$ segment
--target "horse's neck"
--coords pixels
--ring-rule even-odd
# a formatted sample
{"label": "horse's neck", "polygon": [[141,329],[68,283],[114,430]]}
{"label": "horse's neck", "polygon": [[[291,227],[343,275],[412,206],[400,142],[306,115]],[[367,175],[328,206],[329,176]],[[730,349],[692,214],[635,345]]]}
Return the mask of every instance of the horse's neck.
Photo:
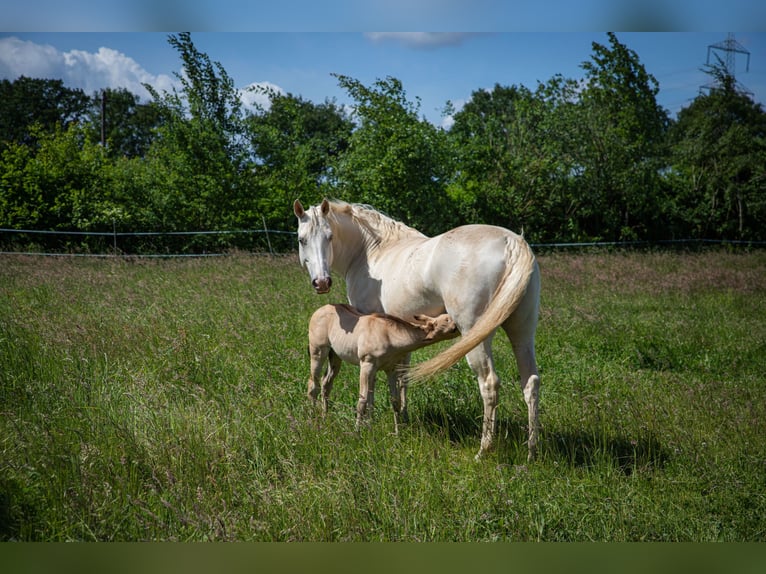
{"label": "horse's neck", "polygon": [[[333,259],[333,270],[345,277],[347,286],[347,292],[350,302],[364,312],[384,311],[381,299],[381,280],[376,269],[377,262],[390,248],[392,244],[397,244],[406,238],[426,238],[416,230],[394,222],[391,229],[383,229],[387,227],[383,217],[377,218],[365,213],[354,215],[347,211],[336,215],[333,234],[338,240]],[[382,222],[384,227],[378,229]]]}
{"label": "horse's neck", "polygon": [[333,230],[334,242],[332,267],[334,271],[345,276],[350,270],[363,264],[368,258],[367,249],[362,231],[349,221],[339,221]]}
{"label": "horse's neck", "polygon": [[387,336],[392,348],[397,351],[404,351],[408,352],[425,345],[424,339],[427,335],[426,331],[418,326],[392,316],[378,315],[376,318],[373,314],[374,319],[382,322],[377,325],[377,328],[385,328],[387,331]]}
{"label": "horse's neck", "polygon": [[409,329],[403,328],[400,331],[399,338],[397,342],[399,350],[409,352],[430,344],[431,340],[425,341],[426,334],[424,331],[415,327]]}
{"label": "horse's neck", "polygon": [[371,259],[375,249],[366,234],[349,218],[338,219],[333,230],[334,240],[338,239],[334,248],[332,270],[345,278],[349,302],[364,313],[379,312],[384,311],[380,301],[380,284],[371,277],[370,272]]}

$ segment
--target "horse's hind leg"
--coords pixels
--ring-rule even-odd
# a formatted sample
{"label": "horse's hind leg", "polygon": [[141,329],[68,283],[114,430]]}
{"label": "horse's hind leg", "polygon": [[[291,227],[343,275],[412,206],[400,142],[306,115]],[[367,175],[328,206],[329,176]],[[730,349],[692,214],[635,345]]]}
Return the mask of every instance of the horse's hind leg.
{"label": "horse's hind leg", "polygon": [[519,370],[521,390],[528,408],[528,461],[533,460],[536,456],[539,437],[539,407],[540,380],[535,357],[535,334],[537,325],[539,309],[539,291],[540,287],[539,272],[536,271],[532,276],[525,298],[520,306],[516,311],[506,322],[503,327],[511,342]]}
{"label": "horse's hind leg", "polygon": [[482,435],[480,449],[476,456],[477,460],[493,447],[497,422],[496,417],[500,381],[494,367],[491,352],[493,334],[482,343],[466,355],[469,365],[477,376],[484,407]]}
{"label": "horse's hind leg", "polygon": [[534,341],[523,344],[512,344],[520,374],[520,383],[524,398],[528,408],[528,460],[532,461],[536,457],[539,434],[539,415],[538,411],[540,384],[540,380],[536,365]]}

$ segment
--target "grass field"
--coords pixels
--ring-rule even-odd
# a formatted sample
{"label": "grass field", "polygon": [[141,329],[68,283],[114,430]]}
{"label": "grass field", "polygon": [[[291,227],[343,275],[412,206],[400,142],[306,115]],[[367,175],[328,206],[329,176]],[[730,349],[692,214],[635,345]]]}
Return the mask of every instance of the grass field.
{"label": "grass field", "polygon": [[[481,400],[466,363],[410,391],[410,424],[395,437],[383,380],[379,380],[376,419],[360,434],[353,433],[358,370],[346,365],[335,385],[333,412],[324,420],[306,401],[306,330],[311,311],[325,302],[345,300],[340,277],[330,298],[315,296],[295,257],[236,256],[174,261],[0,257],[0,540],[486,541],[490,540],[605,541],[766,541],[766,253],[701,252],[540,255],[543,289],[537,348],[542,380],[540,457],[534,464],[526,464],[526,409],[515,382],[516,370],[507,339],[496,337],[496,361],[502,380],[498,447],[480,463],[474,462],[481,426]],[[433,354],[446,343],[416,353],[415,362]]]}

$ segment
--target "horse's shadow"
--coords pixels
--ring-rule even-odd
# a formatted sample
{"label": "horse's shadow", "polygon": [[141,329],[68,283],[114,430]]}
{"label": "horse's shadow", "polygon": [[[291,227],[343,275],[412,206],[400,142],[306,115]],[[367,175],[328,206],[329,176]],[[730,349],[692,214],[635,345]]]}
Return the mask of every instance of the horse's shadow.
{"label": "horse's shadow", "polygon": [[[584,430],[567,428],[544,428],[541,432],[538,448],[538,455],[541,460],[555,461],[579,468],[591,467],[609,461],[627,477],[638,471],[649,471],[663,468],[669,459],[669,454],[655,435],[651,433],[636,437],[601,432],[597,429]],[[481,414],[455,410],[428,408],[419,413],[413,421],[431,433],[447,437],[451,443],[463,445],[474,443],[478,447],[481,434]],[[528,437],[526,421],[514,416],[501,416],[498,421],[495,455],[499,461],[511,464],[526,463],[526,442]]]}

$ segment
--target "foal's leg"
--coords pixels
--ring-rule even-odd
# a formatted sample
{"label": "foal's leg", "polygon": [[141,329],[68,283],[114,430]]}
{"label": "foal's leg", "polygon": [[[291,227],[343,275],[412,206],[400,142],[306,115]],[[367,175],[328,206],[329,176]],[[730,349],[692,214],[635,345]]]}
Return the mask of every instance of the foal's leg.
{"label": "foal's leg", "polygon": [[307,395],[315,404],[320,391],[320,385],[319,383],[322,378],[322,371],[324,363],[330,350],[327,346],[317,346],[309,345],[310,365],[310,377],[308,383]]}
{"label": "foal's leg", "polygon": [[496,414],[498,402],[498,396],[500,381],[494,367],[491,352],[493,334],[466,355],[469,364],[477,377],[480,391],[483,401],[484,408],[481,444],[480,449],[476,456],[477,460],[492,448],[495,436],[496,426]]}
{"label": "foal's leg", "polygon": [[[409,419],[407,405],[407,391],[408,381],[405,375],[398,376],[398,382],[397,380],[399,399],[397,402],[399,408],[398,415],[398,422],[405,424],[409,423]],[[401,361],[401,373],[406,373],[407,368],[410,364],[411,354],[407,353]]]}
{"label": "foal's leg", "polygon": [[329,409],[329,398],[332,388],[334,379],[336,378],[339,373],[342,363],[340,357],[330,348],[329,355],[329,361],[327,371],[322,381],[321,389],[322,395],[323,411],[326,415]]}
{"label": "foal's leg", "polygon": [[360,430],[363,419],[365,415],[372,416],[374,408],[374,395],[375,379],[377,370],[375,365],[368,361],[360,361],[360,381],[359,398],[357,404],[357,408],[356,431]]}
{"label": "foal's leg", "polygon": [[398,434],[398,427],[400,420],[401,407],[400,396],[400,389],[398,369],[394,368],[386,372],[389,389],[391,403],[394,414],[394,430],[395,434]]}

